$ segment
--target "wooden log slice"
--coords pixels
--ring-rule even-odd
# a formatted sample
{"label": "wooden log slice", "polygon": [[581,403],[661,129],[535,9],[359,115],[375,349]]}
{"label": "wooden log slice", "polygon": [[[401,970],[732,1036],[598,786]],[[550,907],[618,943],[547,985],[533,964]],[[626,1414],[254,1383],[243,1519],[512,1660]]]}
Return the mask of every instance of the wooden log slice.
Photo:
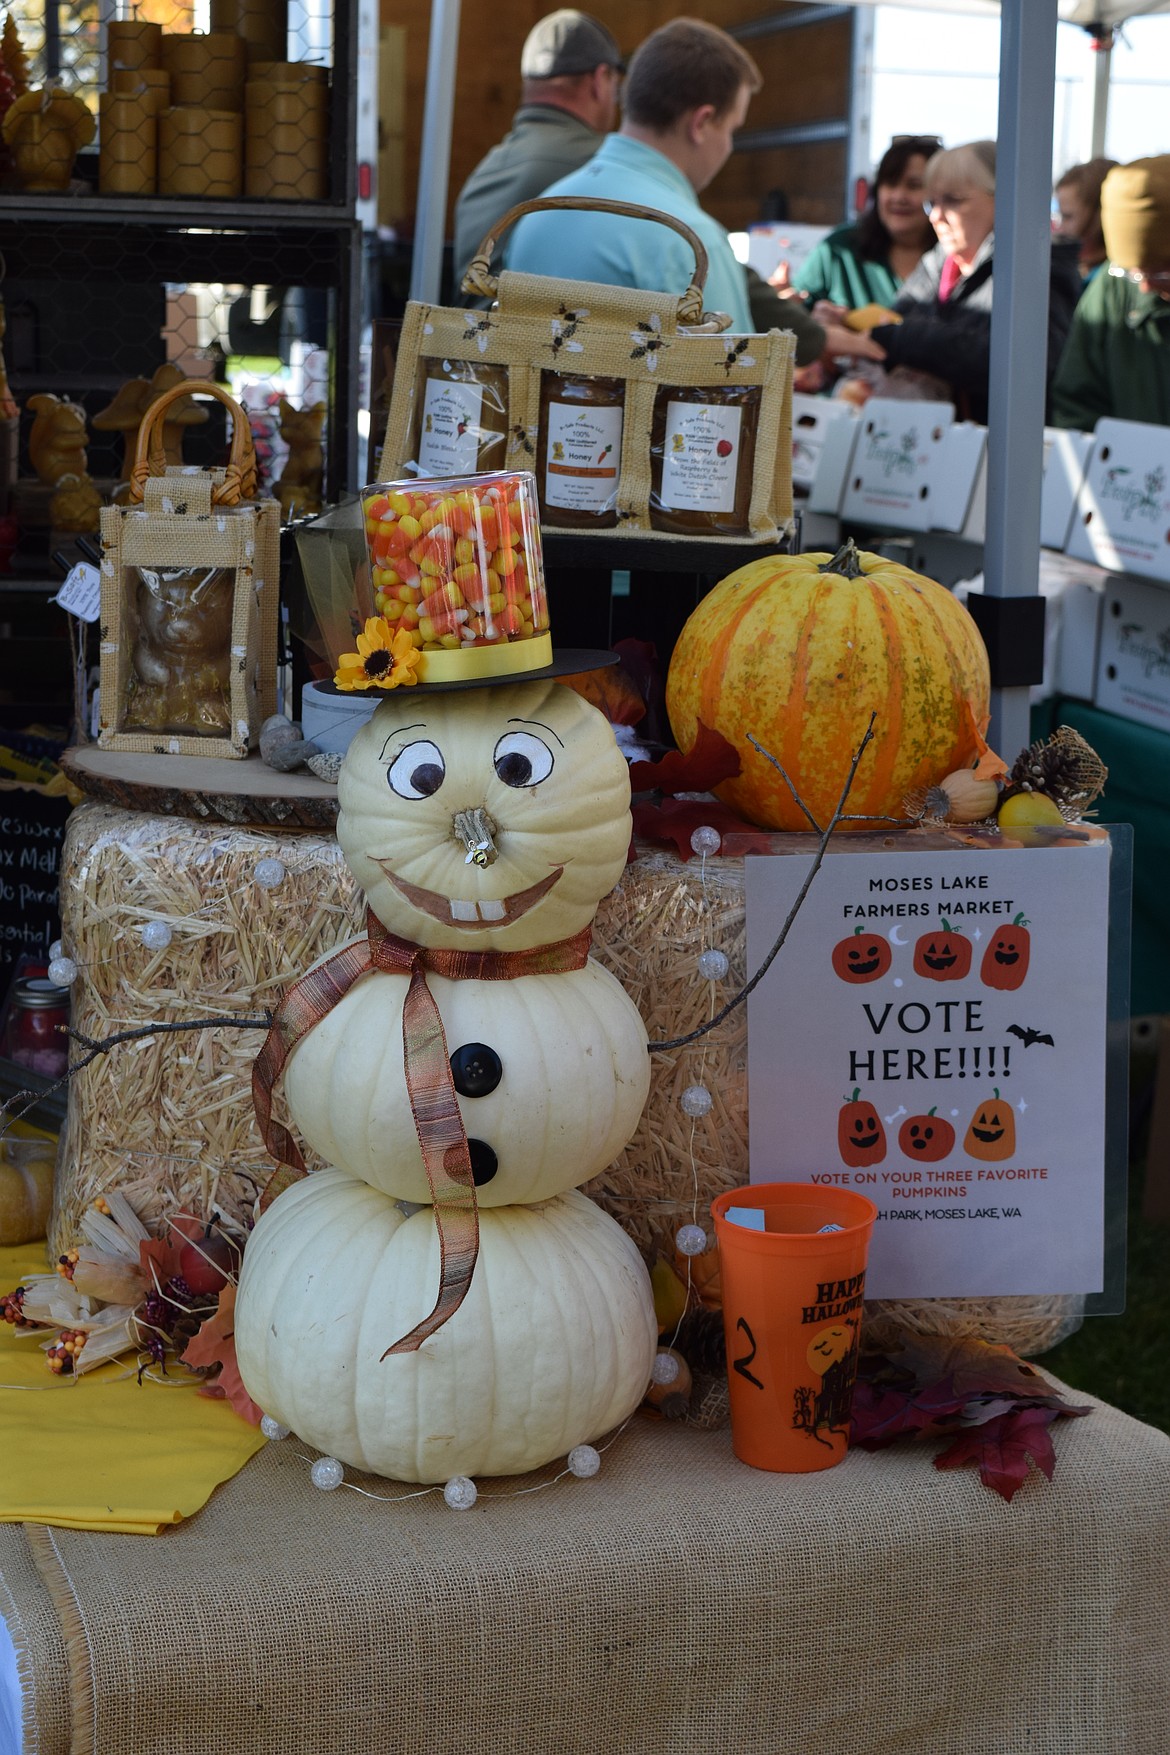
{"label": "wooden log slice", "polygon": [[240,760],[108,751],[93,745],[70,747],[60,759],[67,776],[88,796],[107,804],[157,815],[185,817],[234,825],[333,831],[338,814],[337,786],[320,780],[305,770],[282,774],[267,766],[256,753]]}

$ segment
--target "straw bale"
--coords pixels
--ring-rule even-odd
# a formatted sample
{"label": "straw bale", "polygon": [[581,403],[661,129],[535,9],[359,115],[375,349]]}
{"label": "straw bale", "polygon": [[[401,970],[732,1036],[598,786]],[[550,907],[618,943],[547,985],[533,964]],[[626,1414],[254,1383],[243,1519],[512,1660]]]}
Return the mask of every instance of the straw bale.
{"label": "straw bale", "polygon": [[[360,928],[361,899],[332,836],[243,829],[145,815],[87,802],[71,815],[61,859],[62,940],[82,969],[73,990],[73,1026],[95,1039],[139,1025],[213,1015],[260,1016],[311,961]],[[72,1082],[50,1231],[54,1253],[75,1241],[84,1208],[113,1186],[124,1191],[148,1227],[181,1204],[204,1214],[214,1201],[237,1224],[249,1223],[255,1195],[274,1168],[256,1129],[250,1098],[251,1063],[262,1041],[261,1032],[222,1028],[135,1041],[99,1057]],[[263,858],[280,858],[287,875],[276,891],[263,890],[254,880],[255,866]],[[141,942],[140,928],[149,920],[165,921],[173,935],[167,949],[151,953]]]}
{"label": "straw bale", "polygon": [[[360,929],[364,905],[333,836],[197,822],[85,803],[70,817],[60,869],[62,937],[81,970],[72,994],[74,1027],[97,1038],[144,1024],[212,1015],[260,1016],[313,960]],[[118,1187],[150,1227],[181,1204],[205,1215],[213,1201],[238,1227],[250,1223],[254,1199],[273,1169],[254,1122],[249,1079],[261,1032],[222,1028],[135,1041],[99,1057],[73,1081],[49,1232],[54,1254],[76,1242],[82,1212],[98,1196]],[[699,1222],[711,1234],[709,1206],[716,1194],[749,1181],[746,1005],[695,1044],[653,1056],[650,1094],[637,1132],[619,1159],[584,1187],[652,1259],[684,1222]],[[593,953],[627,987],[653,1041],[685,1035],[704,1023],[747,979],[744,862],[735,859],[681,860],[669,850],[642,847],[596,915]],[[922,1333],[977,1334],[1031,1353],[1052,1345],[1080,1321],[1077,1300],[1047,1298],[884,1303],[868,1311],[878,1341],[901,1327]],[[679,1106],[684,1088],[703,1083],[714,1097],[710,1115],[692,1121]],[[712,984],[696,968],[706,948],[722,949],[730,961],[726,978]],[[168,923],[173,939],[163,952],[145,949],[139,930],[150,919]],[[273,892],[254,883],[255,866],[263,858],[280,858],[287,871]]]}

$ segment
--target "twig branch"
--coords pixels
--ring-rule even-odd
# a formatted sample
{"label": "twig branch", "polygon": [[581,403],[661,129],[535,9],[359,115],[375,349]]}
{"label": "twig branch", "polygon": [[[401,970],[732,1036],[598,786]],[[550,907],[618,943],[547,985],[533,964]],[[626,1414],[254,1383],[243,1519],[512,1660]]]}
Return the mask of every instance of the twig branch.
{"label": "twig branch", "polygon": [[[836,807],[827,826],[819,832],[820,840],[811,867],[773,945],[759,968],[742,989],[736,994],[705,1023],[686,1035],[675,1039],[648,1043],[648,1052],[662,1052],[688,1045],[715,1028],[741,1004],[762,980],[781,949],[824,858],[832,832],[841,821],[871,819],[845,817],[844,810],[862,755],[874,735],[873,729],[877,714],[873,711],[865,733],[854,755]],[[813,819],[781,765],[765,751],[761,750],[781,773],[806,817]]]}

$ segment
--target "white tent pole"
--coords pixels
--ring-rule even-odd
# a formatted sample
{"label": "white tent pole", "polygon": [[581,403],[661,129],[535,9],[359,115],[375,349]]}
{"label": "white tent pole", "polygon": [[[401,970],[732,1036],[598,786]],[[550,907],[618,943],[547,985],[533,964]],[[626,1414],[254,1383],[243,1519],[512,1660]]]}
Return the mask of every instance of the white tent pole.
{"label": "white tent pole", "polygon": [[1115,34],[1111,27],[1105,26],[1092,31],[1092,46],[1095,56],[1091,145],[1091,157],[1104,156],[1110,88],[1111,63]]}
{"label": "white tent pole", "polygon": [[461,0],[432,0],[421,150],[410,286],[410,299],[435,304],[439,298],[447,202]]}
{"label": "white tent pole", "polygon": [[[1051,173],[1054,100],[1057,0],[1002,0],[995,231],[995,264],[990,363],[987,522],[984,556],[985,596],[1007,600],[1033,596],[1038,592],[1049,285]],[[1028,686],[993,688],[990,742],[1009,758],[1030,741]],[[1010,651],[1022,622],[1011,602],[998,609],[1000,644]]]}

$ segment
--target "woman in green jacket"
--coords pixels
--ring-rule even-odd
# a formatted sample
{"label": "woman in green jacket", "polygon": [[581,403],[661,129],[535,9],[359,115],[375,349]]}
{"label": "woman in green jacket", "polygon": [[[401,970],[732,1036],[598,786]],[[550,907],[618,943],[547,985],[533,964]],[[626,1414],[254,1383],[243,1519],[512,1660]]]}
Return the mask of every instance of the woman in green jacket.
{"label": "woman in green jacket", "polygon": [[855,223],[839,227],[814,248],[796,276],[795,285],[812,306],[823,300],[838,308],[856,309],[870,303],[891,307],[901,286],[936,239],[924,206],[926,161],[941,145],[936,138],[909,136],[896,138],[879,163],[870,203]]}

